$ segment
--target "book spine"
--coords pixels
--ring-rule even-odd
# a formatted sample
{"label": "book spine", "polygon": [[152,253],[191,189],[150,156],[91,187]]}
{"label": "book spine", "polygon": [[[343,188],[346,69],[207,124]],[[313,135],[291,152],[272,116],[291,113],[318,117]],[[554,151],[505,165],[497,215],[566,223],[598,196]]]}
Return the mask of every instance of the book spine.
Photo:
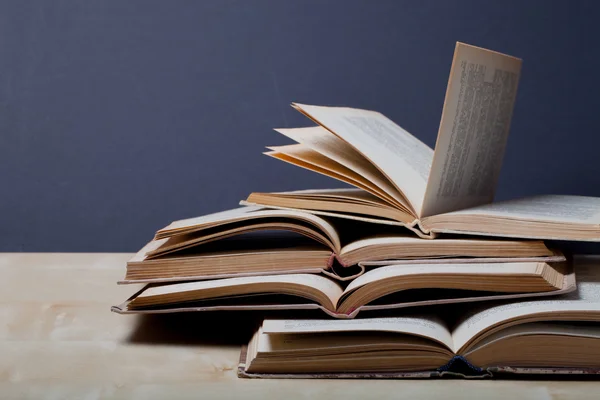
{"label": "book spine", "polygon": [[455,355],[447,364],[437,369],[438,373],[449,373],[466,376],[477,376],[486,375],[486,373],[483,369],[476,366],[472,364],[464,357],[459,355]]}

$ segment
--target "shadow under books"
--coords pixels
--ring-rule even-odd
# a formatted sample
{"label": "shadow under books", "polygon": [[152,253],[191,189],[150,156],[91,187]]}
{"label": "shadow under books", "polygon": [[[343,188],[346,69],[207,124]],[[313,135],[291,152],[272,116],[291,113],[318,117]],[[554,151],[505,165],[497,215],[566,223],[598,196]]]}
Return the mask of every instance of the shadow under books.
{"label": "shadow under books", "polygon": [[[232,311],[216,311],[214,312],[192,312],[157,314],[144,314],[135,316],[136,320],[133,328],[126,340],[127,343],[136,344],[188,345],[193,346],[201,345],[230,346],[247,345],[252,335],[265,317],[282,318],[290,317],[289,312]],[[294,317],[304,317],[303,313],[295,311]],[[315,317],[315,313],[306,313],[306,318]]]}

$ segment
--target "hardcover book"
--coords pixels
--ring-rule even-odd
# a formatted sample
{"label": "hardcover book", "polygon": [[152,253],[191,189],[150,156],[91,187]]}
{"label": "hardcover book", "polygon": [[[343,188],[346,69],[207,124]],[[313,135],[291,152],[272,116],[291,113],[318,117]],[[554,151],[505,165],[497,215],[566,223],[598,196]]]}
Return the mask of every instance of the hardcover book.
{"label": "hardcover book", "polygon": [[600,241],[600,198],[563,195],[545,195],[493,203],[509,131],[521,68],[521,59],[457,42],[441,118],[435,151],[382,114],[372,111],[343,107],[327,107],[295,103],[291,105],[318,125],[312,127],[276,130],[298,143],[284,146],[269,147],[269,156],[331,177],[351,185],[357,189],[308,190],[274,193],[252,193],[242,204],[267,206],[272,208],[301,209],[318,214],[405,227],[424,237],[434,237],[439,233],[454,233],[546,239]]}
{"label": "hardcover book", "polygon": [[299,378],[344,378],[367,377],[371,378],[438,377],[447,374],[481,377],[504,373],[551,374],[597,374],[600,354],[600,272],[596,260],[577,264],[578,289],[569,294],[547,300],[527,300],[466,305],[445,316],[441,315],[412,314],[400,317],[345,320],[264,320],[242,353],[238,373],[240,377]]}
{"label": "hardcover book", "polygon": [[345,284],[336,279],[314,274],[290,274],[240,277],[168,284],[149,284],[122,304],[111,308],[115,312],[125,314],[169,313],[174,312],[239,310],[320,310],[333,317],[344,319],[355,318],[360,311],[386,310],[437,304],[466,303],[504,299],[559,295],[576,290],[575,275],[568,263],[551,264],[530,262],[526,263],[413,264],[376,267]]}
{"label": "hardcover book", "polygon": [[157,232],[155,238],[145,246],[128,262],[126,276],[120,283],[143,283],[199,280],[257,275],[295,273],[316,273],[346,281],[363,273],[366,266],[414,263],[424,259],[433,262],[455,263],[480,262],[550,262],[563,261],[564,257],[559,251],[548,248],[543,241],[495,239],[476,237],[447,238],[436,240],[421,239],[402,229],[314,215],[303,211],[271,210],[253,207],[240,208],[174,222]]}

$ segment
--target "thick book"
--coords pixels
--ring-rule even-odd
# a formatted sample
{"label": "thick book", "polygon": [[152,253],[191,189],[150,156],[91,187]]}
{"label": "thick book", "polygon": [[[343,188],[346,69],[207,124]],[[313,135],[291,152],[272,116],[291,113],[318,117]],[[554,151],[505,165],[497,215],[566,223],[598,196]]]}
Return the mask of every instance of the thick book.
{"label": "thick book", "polygon": [[[140,250],[127,264],[126,277],[119,283],[144,283],[212,279],[241,276],[293,273],[316,273],[344,280],[348,280],[362,273],[365,266],[407,263],[425,258],[433,260],[439,259],[445,262],[492,261],[514,262],[519,261],[563,261],[564,257],[559,251],[548,248],[543,241],[472,238],[446,238],[433,241],[407,234],[405,230],[391,227],[387,229],[375,225],[319,216],[300,211],[262,209],[255,207],[242,207],[235,209],[174,222],[157,232],[155,238]],[[354,265],[358,268],[343,268]]]}
{"label": "thick book", "polygon": [[312,274],[290,274],[242,277],[167,284],[149,284],[122,304],[111,308],[115,312],[124,314],[238,310],[320,310],[333,317],[343,319],[354,318],[361,311],[385,310],[429,305],[486,301],[503,299],[558,295],[570,292],[576,289],[575,275],[569,263],[559,263],[551,264],[530,262],[526,263],[446,264],[414,264],[377,267],[369,270],[346,285],[329,277]]}
{"label": "thick book", "polygon": [[298,143],[292,145],[269,147],[269,156],[334,178],[351,185],[357,189],[308,190],[274,193],[253,193],[241,204],[262,205],[274,208],[302,209],[319,214],[379,223],[404,226],[424,236],[434,237],[439,233],[454,233],[546,239],[600,241],[600,198],[562,195],[547,195],[493,203],[496,188],[505,150],[521,68],[521,59],[458,42],[454,55],[436,143],[435,151],[379,112],[343,107],[327,107],[294,103],[293,107],[316,123],[313,127],[276,130]]}
{"label": "thick book", "polygon": [[243,352],[238,371],[240,377],[330,378],[377,377],[434,377],[452,373],[468,376],[490,376],[501,372],[539,374],[600,373],[600,269],[597,260],[591,264],[577,265],[578,289],[572,293],[549,300],[534,300],[490,303],[462,306],[444,319],[437,315],[413,314],[397,317],[357,319],[353,320],[316,320],[306,319],[264,320]]}

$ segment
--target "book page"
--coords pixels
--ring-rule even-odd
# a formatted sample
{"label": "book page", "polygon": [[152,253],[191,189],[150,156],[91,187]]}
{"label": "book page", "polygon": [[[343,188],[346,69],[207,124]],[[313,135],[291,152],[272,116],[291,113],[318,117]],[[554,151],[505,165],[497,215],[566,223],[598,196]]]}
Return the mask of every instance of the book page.
{"label": "book page", "polygon": [[565,295],[547,300],[537,300],[512,302],[495,306],[481,305],[466,314],[457,324],[452,333],[456,351],[462,351],[465,346],[483,332],[495,326],[514,319],[524,319],[540,314],[556,314],[557,318],[565,319],[567,315],[584,312],[600,320],[600,260],[594,259],[576,263],[575,270],[577,278],[577,290]]}
{"label": "book page", "polygon": [[444,264],[426,263],[415,265],[394,265],[375,268],[354,279],[345,289],[343,294],[346,294],[361,287],[377,281],[403,276],[407,277],[408,284],[411,275],[428,274],[426,275],[446,274],[467,275],[465,274],[480,275],[496,275],[505,274],[508,276],[514,276],[531,274],[535,274],[537,269],[538,263],[535,262],[525,263],[483,263],[477,264],[473,263],[463,264]]}
{"label": "book page", "polygon": [[[275,209],[289,210],[296,211],[300,210],[304,212],[325,217],[334,217],[342,220],[366,222],[367,223],[390,226],[399,226],[408,229],[418,236],[424,238],[431,239],[431,235],[423,233],[421,229],[415,228],[412,223],[401,222],[397,220],[391,220],[386,218],[373,215],[365,216],[361,216],[354,214],[350,214],[347,212],[325,211],[310,209],[305,209],[275,205],[268,203],[268,207]],[[252,193],[247,200],[240,200],[239,205],[256,206],[264,206],[268,202],[256,201]]]}
{"label": "book page", "polygon": [[510,56],[457,42],[453,60],[430,174],[422,209],[420,216],[424,217],[461,209],[491,202],[493,199],[505,150],[517,89],[521,66],[521,60]]}
{"label": "book page", "polygon": [[[242,222],[247,223],[249,227],[263,223],[262,229],[268,230],[269,220],[274,220],[273,225],[278,226],[291,225],[296,220],[305,222],[319,229],[329,240],[333,246],[336,252],[340,250],[341,245],[339,236],[333,225],[324,219],[311,213],[293,210],[277,209],[279,210],[271,210],[256,206],[246,206],[209,215],[177,221],[162,229],[157,232],[156,237],[158,239],[195,232],[199,232],[210,227],[214,227],[236,222]],[[174,243],[183,242],[190,238],[181,237],[172,239]],[[194,236],[193,240],[200,241],[201,237]],[[244,231],[244,227],[237,227],[239,232]],[[291,220],[282,223],[279,219],[287,219]],[[303,229],[299,226],[299,230],[307,231],[307,229]],[[260,219],[264,219],[264,221],[255,222]],[[218,232],[213,234],[219,236]]]}
{"label": "book page", "polygon": [[[175,253],[179,253],[184,250],[188,250],[202,245],[200,252],[206,252],[208,244],[223,243],[223,239],[228,239],[244,234],[274,231],[285,231],[295,233],[301,235],[325,246],[335,252],[335,247],[328,237],[322,234],[311,226],[305,226],[297,222],[289,223],[278,221],[268,221],[265,223],[256,223],[256,221],[250,221],[253,223],[248,223],[242,226],[238,226],[232,229],[220,229],[216,232],[211,234],[186,234],[174,236],[167,239],[161,239],[157,240],[159,246],[148,251],[145,255],[145,260],[160,260],[169,254],[171,258]],[[253,243],[263,249],[270,244],[266,240],[261,243]],[[221,254],[226,254],[231,249],[225,248],[221,248]]]}
{"label": "book page", "polygon": [[225,221],[230,221],[242,219],[248,214],[263,209],[263,207],[251,206],[246,206],[200,216],[175,221],[171,223],[157,232],[157,238],[162,238],[181,233],[186,232],[191,228],[205,226],[215,224],[219,224]]}
{"label": "book page", "polygon": [[600,198],[594,197],[562,195],[542,195],[493,203],[445,214],[443,216],[481,215],[530,221],[565,222],[569,223],[592,224],[600,224]]}
{"label": "book page", "polygon": [[342,165],[360,175],[369,181],[406,208],[411,209],[407,201],[402,195],[377,168],[351,146],[343,140],[326,129],[320,126],[313,127],[286,129],[274,129],[278,132],[289,138],[310,148],[328,158]]}
{"label": "book page", "polygon": [[[293,294],[319,301],[310,290],[299,291],[288,285],[302,286],[313,289],[325,296],[330,304],[321,304],[334,312],[335,305],[342,292],[342,288],[337,282],[325,277],[313,274],[283,274],[281,275],[251,276],[204,281],[188,282],[155,286],[149,286],[132,301],[132,306],[136,303],[149,303],[163,304],[197,300],[203,298],[200,293],[208,291],[216,293],[215,289],[223,289],[223,293],[230,295],[269,292],[276,293]],[[234,290],[239,287],[239,291]]]}
{"label": "book page", "polygon": [[[383,234],[354,241],[344,246],[341,250],[340,256],[363,248],[386,246],[396,246],[406,248],[406,254],[407,258],[412,258],[416,255],[411,253],[411,248],[425,249],[430,252],[428,258],[438,257],[441,251],[447,252],[447,254],[465,257],[470,256],[476,253],[489,255],[496,254],[505,257],[514,257],[516,252],[518,256],[545,255],[549,256],[555,253],[546,247],[543,241],[501,240],[484,238],[480,239],[454,239],[442,238],[434,240],[423,240],[422,238],[411,236],[407,232],[406,236],[397,234],[388,236]],[[434,250],[436,249],[448,249],[446,250]],[[383,265],[392,265],[390,263]]]}
{"label": "book page", "polygon": [[477,342],[477,344],[471,348],[469,352],[465,355],[466,357],[477,350],[501,340],[512,337],[527,335],[554,335],[580,337],[588,337],[600,339],[600,326],[594,322],[593,325],[573,325],[563,322],[533,322],[510,327],[494,333],[482,340]]}
{"label": "book page", "polygon": [[421,317],[403,317],[373,318],[346,320],[324,320],[290,319],[278,320],[268,319],[263,322],[263,333],[272,334],[276,333],[285,334],[337,332],[392,332],[413,335],[428,338],[444,345],[450,350],[452,347],[452,339],[449,331],[442,321],[438,317],[432,316],[423,316]]}
{"label": "book page", "polygon": [[[557,263],[567,261],[563,254],[558,254],[547,256],[513,257],[474,257],[464,258],[460,257],[442,258],[426,258],[427,263],[440,264],[473,263],[502,263],[525,262],[536,262]],[[399,259],[376,261],[363,261],[358,263],[357,265],[367,268],[372,267],[395,265],[406,265],[423,264],[423,258],[407,258],[405,259]]]}
{"label": "book page", "polygon": [[324,349],[329,353],[338,349],[345,353],[352,348],[351,353],[373,350],[378,348],[387,349],[392,344],[401,345],[419,351],[427,351],[433,349],[437,352],[441,348],[453,356],[452,352],[429,338],[403,334],[397,334],[389,335],[382,332],[354,334],[324,334],[319,335],[307,334],[267,334],[261,331],[256,352],[273,354],[282,353],[291,356],[290,352],[297,352],[297,355],[305,357],[307,352],[312,352],[320,355]]}
{"label": "book page", "polygon": [[314,171],[357,187],[370,193],[384,200],[390,205],[396,205],[398,202],[370,181],[343,165],[301,144],[293,144],[295,145],[277,146],[266,147],[272,152],[265,152],[264,154],[301,167]]}
{"label": "book page", "polygon": [[359,152],[385,175],[398,191],[402,193],[419,216],[425,193],[425,190],[433,156],[433,150],[415,137],[378,112],[351,108],[314,106],[294,103],[293,106],[322,126],[342,139]]}
{"label": "book page", "polygon": [[337,202],[339,198],[353,203],[368,204],[376,206],[387,206],[388,204],[380,198],[373,195],[363,190],[355,188],[344,188],[342,189],[307,189],[291,191],[269,193],[272,195],[281,195],[295,198],[318,199],[330,199]]}

